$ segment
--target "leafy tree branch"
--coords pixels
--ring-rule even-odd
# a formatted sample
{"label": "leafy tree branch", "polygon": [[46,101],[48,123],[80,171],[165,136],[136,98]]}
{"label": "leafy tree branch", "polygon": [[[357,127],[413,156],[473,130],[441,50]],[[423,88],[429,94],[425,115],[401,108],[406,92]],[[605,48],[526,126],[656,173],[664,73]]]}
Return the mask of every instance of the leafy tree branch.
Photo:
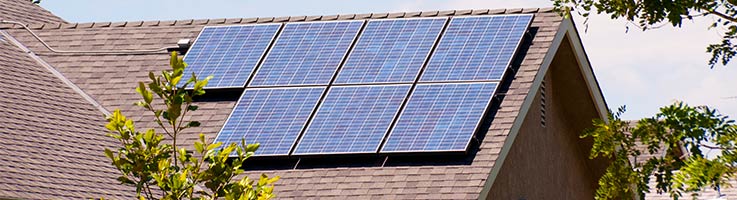
{"label": "leafy tree branch", "polygon": [[[260,144],[246,144],[244,140],[239,144],[230,144],[226,146],[206,140],[205,135],[201,133],[198,141],[194,142],[194,153],[180,147],[177,139],[186,129],[200,126],[200,122],[184,120],[188,113],[198,110],[198,106],[193,104],[193,97],[205,94],[204,87],[212,77],[200,80],[193,74],[189,80],[181,80],[187,64],[174,52],[170,60],[171,71],[163,71],[157,76],[149,72],[150,83],[139,82],[136,90],[143,100],[134,104],[153,114],[153,120],[169,138],[165,141],[165,136],[154,129],[149,129],[143,132],[137,131],[134,122],[117,110],[107,117],[108,123],[106,127],[110,132],[109,136],[119,141],[121,147],[116,150],[105,149],[105,155],[112,160],[112,164],[122,173],[118,180],[123,184],[135,186],[138,199],[164,199],[169,200],[188,199],[209,200],[222,198],[243,200],[248,199],[269,199],[273,197],[273,185],[280,177],[271,178],[262,174],[255,183],[246,176],[239,180],[233,180],[245,172],[241,169],[245,160],[252,156],[258,148]],[[190,92],[184,89],[193,84],[193,88]],[[182,81],[186,81],[181,87],[176,86]],[[162,102],[153,102],[156,96]]]}
{"label": "leafy tree branch", "polygon": [[[735,178],[737,155],[736,147],[737,135],[737,126],[733,120],[706,106],[692,106],[680,102],[661,108],[659,113],[652,117],[639,120],[636,125],[620,119],[621,114],[625,112],[624,106],[608,117],[608,123],[599,119],[594,120],[594,127],[582,134],[581,138],[592,138],[594,142],[589,158],[603,157],[613,161],[599,181],[599,187],[596,194],[596,199],[615,199],[639,196],[644,199],[644,195],[653,189],[658,193],[666,193],[676,200],[686,195],[698,196],[698,192],[706,188],[717,189],[730,186],[728,181]],[[710,155],[701,150],[705,148],[721,150],[718,155]],[[654,188],[649,187],[651,182],[656,183]]]}
{"label": "leafy tree branch", "polygon": [[713,16],[716,18],[709,28],[715,28],[722,31],[722,42],[707,45],[706,52],[713,54],[708,63],[712,68],[717,64],[727,65],[737,52],[737,46],[734,41],[737,36],[737,9],[735,0],[671,0],[667,1],[655,0],[553,0],[555,8],[563,15],[570,16],[571,10],[587,19],[585,22],[586,25],[591,13],[595,13],[599,14],[604,13],[609,15],[613,19],[624,19],[634,24],[643,30],[655,29],[661,27],[665,24],[669,24],[675,27],[680,27],[684,20],[692,20],[696,17]]}

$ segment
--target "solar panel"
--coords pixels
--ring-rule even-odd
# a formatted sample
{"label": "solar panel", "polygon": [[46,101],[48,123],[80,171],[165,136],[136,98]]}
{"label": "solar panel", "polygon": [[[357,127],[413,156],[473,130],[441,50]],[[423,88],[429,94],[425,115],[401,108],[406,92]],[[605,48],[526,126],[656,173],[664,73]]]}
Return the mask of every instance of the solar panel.
{"label": "solar panel", "polygon": [[401,114],[382,149],[382,152],[417,152],[440,151],[465,151],[483,116],[496,89],[497,83],[448,83],[444,84],[423,84],[417,85]]}
{"label": "solar panel", "polygon": [[331,88],[324,101],[318,109],[313,120],[309,124],[302,138],[299,142],[293,154],[326,154],[349,153],[376,153],[393,120],[407,95],[411,86],[410,84],[398,85],[352,86],[337,86]]}
{"label": "solar panel", "polygon": [[431,58],[420,80],[426,82],[484,80],[498,81],[502,78],[522,38],[532,19],[533,15],[498,15],[494,16],[453,17]]}
{"label": "solar panel", "polygon": [[243,137],[247,143],[260,143],[261,145],[255,155],[287,155],[306,123],[308,119],[322,95],[326,87],[302,87],[298,88],[280,88],[258,89],[246,89],[215,141],[227,144],[236,142],[238,144]]}
{"label": "solar panel", "polygon": [[[214,74],[214,78],[210,80],[206,88],[227,88],[244,87],[253,70],[261,59],[282,24],[265,24],[263,25],[249,25],[206,27],[202,30],[196,41],[185,56],[184,61],[190,66],[185,69],[184,76],[178,86],[182,86],[191,76],[193,71],[200,79]],[[193,85],[187,87],[191,89]]]}
{"label": "solar panel", "polygon": [[414,82],[446,22],[448,18],[422,18],[418,19],[405,19],[373,20],[368,22],[357,42],[339,73],[335,83],[395,83],[399,82],[406,83]]}
{"label": "solar panel", "polygon": [[363,21],[338,21],[330,22],[290,23],[286,25],[262,64],[259,68],[250,86],[273,86],[296,85],[327,85],[331,80],[337,68],[343,59],[363,24]]}

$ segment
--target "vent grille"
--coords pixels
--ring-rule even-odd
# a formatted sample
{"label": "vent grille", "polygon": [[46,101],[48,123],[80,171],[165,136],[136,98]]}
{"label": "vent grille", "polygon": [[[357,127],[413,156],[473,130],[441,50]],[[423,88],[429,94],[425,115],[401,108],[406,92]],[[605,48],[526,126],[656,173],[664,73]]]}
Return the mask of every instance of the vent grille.
{"label": "vent grille", "polygon": [[542,81],[540,88],[540,119],[541,125],[544,129],[546,126],[546,86],[545,81]]}

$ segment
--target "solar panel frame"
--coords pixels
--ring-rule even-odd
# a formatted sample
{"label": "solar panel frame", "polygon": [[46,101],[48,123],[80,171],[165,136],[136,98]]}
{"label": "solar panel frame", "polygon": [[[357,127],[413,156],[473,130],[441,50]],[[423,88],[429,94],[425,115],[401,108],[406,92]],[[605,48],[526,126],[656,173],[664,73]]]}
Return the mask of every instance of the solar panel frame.
{"label": "solar panel frame", "polygon": [[[306,126],[303,133],[293,148],[292,155],[325,155],[348,154],[370,154],[377,153],[381,147],[383,141],[386,137],[390,130],[403,106],[406,101],[409,94],[412,88],[412,83],[404,83],[402,84],[395,84],[373,85],[352,85],[336,86],[330,87],[324,98],[320,103],[320,104],[313,114],[313,117],[310,121]],[[360,87],[406,87],[405,93],[401,97],[401,101],[396,109],[396,111],[392,113],[391,118],[386,128],[381,135],[375,148],[371,151],[357,152],[359,151],[351,152],[330,152],[308,153],[297,153],[298,149],[302,143],[302,141],[310,129],[315,119],[324,107],[323,105],[328,101],[328,97],[330,97],[331,92],[334,92],[333,88],[357,88]]]}
{"label": "solar panel frame", "polygon": [[263,61],[259,65],[253,75],[251,79],[246,87],[254,88],[263,87],[281,87],[285,86],[289,87],[300,86],[323,86],[330,85],[338,72],[347,58],[358,38],[366,24],[366,20],[339,20],[337,21],[324,21],[302,22],[293,22],[287,23],[282,26],[282,30],[286,29],[288,25],[297,24],[307,24],[330,23],[353,22],[360,22],[359,28],[358,28],[353,36],[351,41],[343,53],[341,58],[335,67],[331,74],[329,81],[324,84],[272,84],[268,84],[254,85],[253,81],[257,78],[261,70],[268,59],[272,54],[273,49],[278,43],[282,38],[284,34],[281,30],[279,34],[275,39],[272,46],[263,58]]}
{"label": "solar panel frame", "polygon": [[[315,110],[321,103],[327,89],[327,86],[312,86],[308,87],[282,87],[260,88],[246,88],[241,95],[241,96],[234,106],[225,122],[218,132],[216,136],[214,141],[217,142],[220,138],[224,129],[225,129],[228,122],[232,119],[232,115],[236,112],[236,110],[241,103],[241,99],[245,96],[247,91],[262,90],[277,90],[300,89],[308,89],[312,88],[317,89],[322,89],[322,91],[309,112],[308,115],[294,139],[290,144],[287,152],[283,154],[258,154],[258,150],[253,156],[256,157],[279,156],[288,156],[293,149],[297,141],[298,141],[315,112]],[[252,144],[254,142],[246,140],[245,142],[248,144]],[[242,137],[245,137],[245,134],[242,134]]]}
{"label": "solar panel frame", "polygon": [[[470,80],[423,80],[425,74],[432,60],[432,55],[427,61],[427,65],[423,71],[419,78],[419,83],[440,83],[472,81],[494,81],[498,82],[502,80],[506,75],[506,73],[514,60],[520,48],[525,37],[524,33],[518,40],[515,47],[512,51],[512,53],[505,65],[505,68],[502,72],[499,79]],[[447,30],[452,24],[454,19],[475,18],[482,18],[489,17],[487,18],[500,17],[511,17],[520,16],[518,17],[527,16],[531,18],[524,27],[524,32],[528,31],[531,25],[534,20],[534,14],[506,14],[504,15],[489,15],[467,16],[462,16],[452,17],[449,21],[446,29],[436,45],[436,49],[443,43],[443,39],[447,37]],[[433,55],[438,52],[434,51]]]}
{"label": "solar panel frame", "polygon": [[[244,88],[253,76],[263,60],[264,60],[267,53],[269,52],[270,48],[275,41],[281,30],[285,25],[282,23],[267,23],[263,24],[246,24],[238,25],[216,26],[205,26],[198,34],[195,40],[192,44],[190,48],[196,46],[200,41],[200,37],[205,31],[205,29],[212,28],[236,27],[243,26],[269,26],[278,25],[277,29],[274,33],[270,38],[268,44],[261,53],[258,60],[252,68],[248,76],[241,86],[223,87],[206,86],[202,89],[219,89],[240,88]],[[183,78],[178,85],[181,85],[189,79],[189,74],[188,76],[185,71]],[[196,74],[201,80],[203,78],[209,75]],[[191,54],[187,53],[182,58],[184,61]],[[195,85],[189,85],[184,89],[193,89]],[[183,79],[186,77],[188,79]]]}
{"label": "solar panel frame", "polygon": [[[371,84],[389,84],[410,83],[414,83],[418,79],[430,58],[434,50],[439,42],[444,31],[450,21],[448,17],[424,17],[422,18],[406,18],[384,19],[374,19],[368,20],[364,24],[365,27],[358,36],[355,41],[355,45],[350,51],[348,55],[344,58],[344,62],[335,76],[335,80],[334,85],[348,85]],[[443,19],[442,26],[435,37],[435,38],[427,52],[420,66],[418,67],[413,80],[405,82],[394,82],[390,81],[380,82],[353,82],[349,81],[341,82],[340,78],[345,66],[354,54],[353,52],[358,44],[361,44],[363,34],[369,26],[371,22],[378,21],[388,21],[411,20],[427,20],[430,19]]]}
{"label": "solar panel frame", "polygon": [[432,85],[461,84],[495,84],[489,98],[486,102],[484,109],[480,115],[476,124],[473,129],[474,131],[469,136],[467,140],[463,149],[453,150],[410,150],[388,151],[384,150],[387,144],[390,140],[393,134],[394,129],[402,116],[402,114],[412,100],[413,95],[417,87],[413,88],[407,100],[401,109],[399,115],[395,119],[395,123],[385,137],[385,141],[381,145],[380,149],[378,153],[383,154],[410,153],[426,152],[430,153],[435,152],[463,152],[468,150],[471,141],[475,136],[479,130],[479,128],[489,113],[489,109],[496,94],[501,84],[500,82],[494,82],[487,81],[483,82],[460,82],[438,83],[419,83],[415,86],[426,85]]}

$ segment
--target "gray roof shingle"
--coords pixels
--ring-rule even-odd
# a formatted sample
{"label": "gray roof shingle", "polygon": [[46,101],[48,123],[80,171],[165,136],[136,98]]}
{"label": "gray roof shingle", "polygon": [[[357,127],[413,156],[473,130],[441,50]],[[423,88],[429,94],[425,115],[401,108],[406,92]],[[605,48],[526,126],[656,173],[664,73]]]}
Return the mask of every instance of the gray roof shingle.
{"label": "gray roof shingle", "polygon": [[101,154],[103,149],[113,147],[113,141],[105,135],[104,120],[98,110],[45,68],[37,63],[7,39],[0,40],[0,79],[0,90],[3,94],[0,100],[0,161],[0,197],[21,197],[27,199],[74,199],[106,197],[115,198],[129,198],[135,191],[119,185],[115,179],[115,170],[109,163],[108,159]]}
{"label": "gray roof shingle", "polygon": [[44,9],[39,6],[34,4],[29,0],[0,0],[0,20],[5,20],[16,21],[24,23],[65,23],[65,21],[59,17]]}

